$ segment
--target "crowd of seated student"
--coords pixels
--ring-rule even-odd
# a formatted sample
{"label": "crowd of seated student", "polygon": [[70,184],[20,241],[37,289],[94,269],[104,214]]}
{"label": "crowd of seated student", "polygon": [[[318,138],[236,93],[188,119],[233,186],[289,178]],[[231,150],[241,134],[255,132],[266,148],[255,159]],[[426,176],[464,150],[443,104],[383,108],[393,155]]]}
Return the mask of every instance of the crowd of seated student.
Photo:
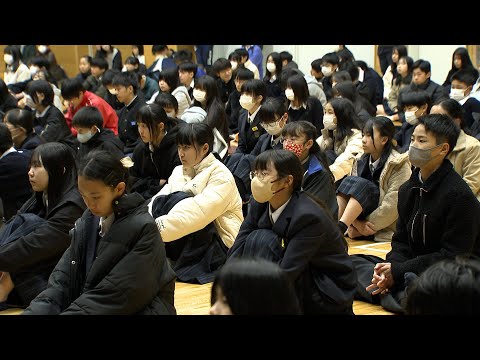
{"label": "crowd of seated student", "polygon": [[[437,247],[437,218],[422,207],[418,220],[424,225],[424,246],[413,245],[407,260],[403,243],[416,240],[418,224],[405,213],[407,186],[419,186],[436,202],[434,181],[442,171],[459,186],[455,195],[470,203],[474,217],[478,208],[471,204],[471,195],[479,201],[480,135],[479,75],[462,47],[452,55],[452,66],[443,87],[431,81],[431,64],[426,60],[408,58],[405,46],[393,46],[391,66],[385,70],[383,81],[364,61],[356,59],[347,48],[327,54],[311,62],[310,78],[294,67],[291,55],[273,52],[266,57],[265,68],[256,66],[248,59],[254,46],[237,49],[228,59],[218,58],[206,75],[198,77],[198,68],[188,51],[179,51],[173,57],[167,46],[153,45],[156,61],[147,69],[139,60],[140,53],[134,53],[122,64],[120,51],[110,45],[99,45],[95,58],[82,57],[77,78],[62,80],[61,95],[68,105],[65,112],[54,106],[56,78],[49,79],[49,64],[43,61],[51,50],[44,45],[30,62],[29,76],[21,77],[22,61],[15,45],[5,51],[9,84],[0,82],[3,130],[8,131],[0,158],[0,164],[24,185],[30,172],[24,172],[33,150],[38,156],[44,145],[63,146],[80,167],[94,150],[108,149],[111,158],[121,162],[129,180],[110,201],[115,202],[128,192],[140,194],[157,226],[157,232],[165,243],[166,257],[179,281],[203,283],[211,281],[229,257],[259,255],[279,264],[294,285],[302,313],[352,313],[355,271],[358,275],[355,295],[400,313],[406,287],[430,265],[453,254],[477,253],[478,228],[468,227],[465,241],[461,243],[448,231],[441,235],[446,247]],[[300,214],[297,201],[308,207],[314,203],[323,229],[307,226],[301,230],[336,239],[331,245],[337,257],[333,265],[346,270],[330,281],[344,290],[333,297],[331,290],[318,277],[327,255],[318,250],[311,260],[304,254],[312,250],[305,244],[298,246],[295,221],[283,227],[286,217]],[[11,302],[23,306],[45,288],[48,277],[40,263],[39,285],[26,295],[14,268],[2,268],[0,260],[0,283],[6,284],[3,308]],[[387,259],[348,260],[341,234],[351,238],[393,242]],[[23,185],[11,195],[7,184],[1,195],[5,228],[9,228],[32,189]],[[313,80],[328,100],[323,107],[320,99],[310,91]],[[45,219],[49,216],[48,191],[43,191]],[[237,150],[229,153],[230,137],[238,137]],[[288,160],[283,150],[294,153],[297,160]],[[293,270],[299,264],[308,268],[309,273]],[[286,174],[282,166],[283,156],[290,167]],[[142,207],[139,199],[130,204],[133,208]],[[452,219],[460,211],[451,205]],[[105,186],[119,186],[102,179]],[[96,207],[84,200],[93,213]],[[443,118],[428,114],[447,114]],[[256,79],[265,70],[265,78]],[[432,147],[425,147],[425,138]]]}

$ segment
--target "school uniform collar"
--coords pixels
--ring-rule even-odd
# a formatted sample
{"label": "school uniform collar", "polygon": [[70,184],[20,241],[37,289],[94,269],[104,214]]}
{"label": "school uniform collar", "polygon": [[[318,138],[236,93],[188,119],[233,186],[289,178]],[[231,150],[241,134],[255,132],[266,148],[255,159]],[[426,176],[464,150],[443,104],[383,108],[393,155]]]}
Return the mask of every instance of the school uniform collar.
{"label": "school uniform collar", "polygon": [[36,112],[35,113],[36,118],[40,118],[44,116],[45,116],[45,115],[48,111],[50,109],[51,105],[48,105],[44,110],[44,111],[40,113]]}
{"label": "school uniform collar", "polygon": [[285,203],[276,210],[272,212],[272,211],[270,203],[268,207],[269,211],[269,216],[274,225],[290,201],[291,200],[291,196]]}
{"label": "school uniform collar", "polygon": [[13,146],[7,150],[0,156],[0,160],[2,159],[9,154],[13,152],[17,152],[17,151]]}
{"label": "school uniform collar", "polygon": [[248,110],[247,113],[247,120],[250,124],[253,123],[254,120],[256,115],[261,107],[261,105],[260,105],[257,110],[254,113],[250,114],[249,114]]}
{"label": "school uniform collar", "polygon": [[126,105],[125,105],[129,111],[134,105],[135,100],[138,98],[138,95],[134,95],[136,96],[133,98],[131,102]]}
{"label": "school uniform collar", "polygon": [[[372,163],[372,158],[370,154],[369,159],[369,168],[372,174],[373,174],[373,173],[378,166],[380,162],[381,157],[380,157],[375,161]],[[373,169],[372,171],[372,167],[373,165]]]}
{"label": "school uniform collar", "polygon": [[294,107],[292,104],[292,102],[290,102],[288,109],[299,110],[302,106],[305,109],[307,109],[306,103],[301,103],[303,104],[299,107]]}

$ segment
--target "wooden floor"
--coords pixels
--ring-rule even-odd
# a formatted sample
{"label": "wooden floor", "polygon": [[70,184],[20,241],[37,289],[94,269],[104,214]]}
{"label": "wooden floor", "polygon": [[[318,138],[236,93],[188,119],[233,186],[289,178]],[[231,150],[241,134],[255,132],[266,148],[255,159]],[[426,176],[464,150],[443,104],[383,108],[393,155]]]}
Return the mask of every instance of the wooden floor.
{"label": "wooden floor", "polygon": [[[177,282],[175,292],[175,305],[178,315],[208,315],[210,307],[210,299],[211,283],[202,285],[197,285]],[[375,255],[384,258],[391,247],[389,242],[355,241],[347,238],[349,245],[349,254],[357,254],[361,253]],[[354,301],[353,310],[356,315],[390,315],[393,314],[385,310],[380,306],[360,301]],[[0,315],[16,315],[21,313],[22,309],[8,309],[10,310],[0,311]]]}

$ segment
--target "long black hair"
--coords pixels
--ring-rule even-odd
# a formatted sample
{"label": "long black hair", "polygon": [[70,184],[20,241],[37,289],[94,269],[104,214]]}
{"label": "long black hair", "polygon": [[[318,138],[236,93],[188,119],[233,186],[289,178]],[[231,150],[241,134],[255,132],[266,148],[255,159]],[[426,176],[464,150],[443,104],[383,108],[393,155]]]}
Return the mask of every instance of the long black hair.
{"label": "long black hair", "polygon": [[[53,209],[65,194],[76,187],[77,173],[74,156],[72,151],[67,145],[56,142],[51,142],[42,144],[35,148],[31,156],[30,165],[34,167],[43,166],[47,172],[49,177],[47,192],[48,196],[48,208]],[[36,192],[37,201],[41,201],[42,192]]]}

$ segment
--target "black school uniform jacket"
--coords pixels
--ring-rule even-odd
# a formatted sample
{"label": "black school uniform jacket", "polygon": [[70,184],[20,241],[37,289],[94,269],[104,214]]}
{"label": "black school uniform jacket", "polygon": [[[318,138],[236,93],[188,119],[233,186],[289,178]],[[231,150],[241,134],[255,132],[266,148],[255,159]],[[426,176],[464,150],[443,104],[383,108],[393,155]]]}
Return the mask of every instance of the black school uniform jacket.
{"label": "black school uniform jacket", "polygon": [[248,121],[248,111],[242,108],[239,113],[238,124],[239,131],[237,152],[245,154],[249,154],[255,147],[258,141],[260,136],[266,132],[264,128],[260,124],[260,118],[256,115],[251,124]]}
{"label": "black school uniform jacket", "polygon": [[[351,306],[355,292],[356,278],[353,265],[346,250],[342,236],[335,222],[316,202],[303,192],[294,192],[289,202],[273,226],[269,217],[268,203],[259,203],[252,199],[248,214],[241,226],[237,237],[228,255],[241,251],[246,239],[251,232],[258,229],[271,229],[282,239],[284,250],[279,264],[293,282],[301,281],[305,272],[309,271],[311,275],[304,278],[313,278],[316,286],[322,297],[335,304]],[[297,293],[302,304],[303,294],[298,293],[298,288],[302,287],[297,283]]]}
{"label": "black school uniform jacket", "polygon": [[41,314],[45,315],[66,314],[126,315],[131,314],[175,314],[174,299],[174,287],[175,275],[166,257],[165,248],[154,220],[148,212],[143,197],[137,193],[123,195],[114,205],[115,220],[103,238],[98,235],[99,218],[95,216],[87,209],[71,231],[72,243],[60,260],[50,276],[48,287],[31,302],[24,314]]}
{"label": "black school uniform jacket", "polygon": [[139,109],[146,104],[141,91],[137,91],[137,97],[128,106],[124,106],[122,109],[117,112],[118,116],[118,135],[124,146],[123,150],[125,154],[132,153],[139,140],[139,136],[137,124],[136,115]]}
{"label": "black school uniform jacket", "polygon": [[419,168],[414,170],[409,180],[399,188],[398,199],[398,210],[399,216],[396,229],[392,239],[392,250],[386,255],[386,261],[392,263],[391,268],[395,283],[400,285],[404,283],[404,274],[409,271],[419,275],[431,265],[440,260],[447,258],[453,258],[459,254],[471,254],[480,255],[480,204],[461,176],[457,174],[449,160],[444,159],[442,165],[422,184],[419,179]]}
{"label": "black school uniform jacket", "polygon": [[77,154],[77,158],[78,164],[90,151],[95,150],[104,150],[115,156],[116,158],[120,159],[124,157],[123,148],[123,144],[119,138],[115,136],[112,130],[108,129],[102,129],[101,131],[96,133],[88,142],[80,144],[79,149]]}
{"label": "black school uniform jacket", "polygon": [[[19,213],[30,213],[35,214],[47,220],[44,224],[39,225],[35,230],[13,242],[11,242],[0,247],[0,271],[4,271],[9,272],[14,283],[16,283],[17,275],[21,276],[22,280],[26,279],[25,273],[30,273],[38,276],[37,270],[42,272],[45,276],[45,285],[48,277],[66,249],[70,246],[70,239],[69,232],[73,227],[75,222],[82,214],[85,209],[85,204],[76,188],[71,188],[53,208],[49,209],[45,207],[41,198],[41,193],[36,193],[20,208]],[[38,290],[37,294],[44,290],[44,288]]]}
{"label": "black school uniform jacket", "polygon": [[160,191],[162,187],[159,184],[161,179],[168,180],[175,167],[181,164],[178,154],[176,139],[179,127],[185,123],[183,121],[169,130],[157,149],[156,147],[152,153],[149,148],[149,144],[141,142],[135,147],[132,158],[134,165],[129,169],[130,179],[130,191],[140,193],[146,200],[149,199]]}

